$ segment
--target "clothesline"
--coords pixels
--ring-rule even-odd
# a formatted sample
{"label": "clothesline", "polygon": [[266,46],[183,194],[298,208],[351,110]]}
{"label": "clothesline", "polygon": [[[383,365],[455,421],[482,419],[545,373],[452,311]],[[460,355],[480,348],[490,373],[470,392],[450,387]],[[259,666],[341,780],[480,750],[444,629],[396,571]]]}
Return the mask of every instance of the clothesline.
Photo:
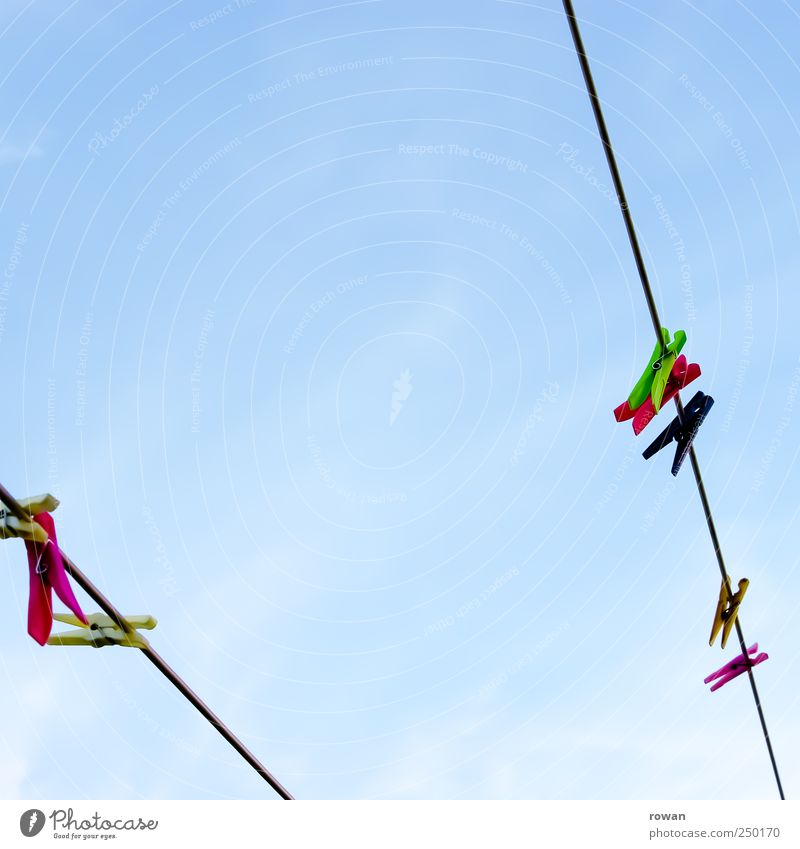
{"label": "clothesline", "polygon": [[[618,166],[581,36],[578,23],[571,0],[562,0],[604,150],[615,188],[619,207],[622,214],[657,340],[662,344],[662,327],[653,295]],[[690,461],[721,576],[729,596],[733,594],[730,580],[696,454],[692,444],[689,453]],[[747,672],[781,800],[785,798],[773,749],[752,668],[748,666]],[[743,656],[747,660],[748,652],[740,618],[737,614],[735,626]],[[674,397],[679,419],[682,425],[685,418],[679,392]]]}
{"label": "clothesline", "polygon": [[[294,798],[258,759],[151,646],[138,649],[230,744],[237,752],[284,800],[290,800]],[[135,636],[135,630],[109,600],[62,550],[61,554],[66,570],[75,581],[126,634]],[[0,502],[15,516],[22,521],[31,521],[31,517],[5,487],[0,483]]]}

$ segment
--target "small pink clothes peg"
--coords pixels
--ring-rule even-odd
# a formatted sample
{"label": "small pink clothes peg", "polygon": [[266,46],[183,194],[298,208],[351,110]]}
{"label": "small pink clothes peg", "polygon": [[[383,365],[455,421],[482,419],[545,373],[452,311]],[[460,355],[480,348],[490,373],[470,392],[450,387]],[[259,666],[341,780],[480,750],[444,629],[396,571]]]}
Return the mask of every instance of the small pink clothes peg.
{"label": "small pink clothes peg", "polygon": [[709,689],[712,692],[716,691],[730,681],[748,671],[748,669],[757,665],[768,659],[768,655],[763,652],[752,658],[748,656],[755,654],[758,650],[758,642],[747,648],[747,654],[741,654],[725,665],[704,679],[704,683],[709,683],[716,680],[716,684]]}

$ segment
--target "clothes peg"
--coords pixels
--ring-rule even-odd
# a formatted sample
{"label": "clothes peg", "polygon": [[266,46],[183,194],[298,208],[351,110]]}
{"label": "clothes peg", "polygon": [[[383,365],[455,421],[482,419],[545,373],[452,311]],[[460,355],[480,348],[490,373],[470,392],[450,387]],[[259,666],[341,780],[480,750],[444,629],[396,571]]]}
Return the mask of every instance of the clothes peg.
{"label": "clothes peg", "polygon": [[758,649],[758,642],[747,648],[747,654],[741,654],[725,665],[704,679],[704,684],[716,680],[716,684],[709,689],[712,692],[716,691],[730,681],[746,672],[751,668],[763,662],[768,659],[768,655],[763,652],[752,658],[748,655],[753,655]]}
{"label": "clothes peg", "polygon": [[677,446],[671,472],[675,477],[689,452],[699,429],[715,401],[712,397],[698,391],[684,409],[684,422],[682,426],[679,418],[675,417],[670,424],[643,453],[643,458],[648,459],[675,440]]}
{"label": "clothes peg", "polygon": [[[685,355],[681,354],[675,361],[665,387],[661,403],[661,408],[678,393],[678,392],[702,374],[698,364],[688,364]],[[657,414],[651,397],[648,397],[637,409],[630,409],[627,402],[614,409],[615,417],[619,422],[633,419],[633,430],[637,436]]]}
{"label": "clothes peg", "polygon": [[30,585],[28,615],[28,634],[41,645],[45,645],[52,629],[53,615],[51,590],[54,590],[63,603],[69,607],[80,621],[87,622],[70,585],[59,548],[53,519],[48,512],[34,514],[32,521],[40,526],[45,534],[45,542],[25,539],[30,575]]}
{"label": "clothes peg", "polygon": [[685,331],[677,331],[673,340],[667,347],[659,369],[655,370],[650,396],[656,414],[660,410],[663,400],[663,396],[677,356],[686,343],[687,337]]}
{"label": "clothes peg", "polygon": [[749,579],[744,578],[738,582],[738,591],[734,593],[729,593],[725,582],[722,583],[709,641],[712,646],[718,634],[722,629],[721,649],[725,649],[729,634],[736,620],[739,609],[749,585]]}
{"label": "clothes peg", "polygon": [[677,331],[673,340],[670,343],[670,334],[667,328],[661,328],[662,341],[656,344],[650,361],[626,401],[615,410],[615,416],[618,422],[631,418],[635,410],[651,396],[656,413],[661,408],[666,385],[676,359],[686,342],[687,337],[684,331]]}
{"label": "clothes peg", "polygon": [[139,628],[151,630],[157,626],[157,619],[148,615],[126,616],[125,621],[133,630],[129,633],[120,628],[115,620],[101,612],[88,615],[85,625],[77,616],[69,614],[55,614],[54,618],[59,622],[79,626],[74,630],[53,634],[47,641],[47,645],[80,646],[91,646],[96,648],[112,645],[144,649],[149,648],[149,643],[145,637],[137,632]]}
{"label": "clothes peg", "polygon": [[[42,527],[32,520],[22,520],[18,518],[0,503],[0,539],[19,538],[40,543],[46,542],[47,534]],[[21,500],[20,505],[26,513],[33,515],[44,512],[49,513],[56,509],[61,502],[49,493],[45,494]]]}

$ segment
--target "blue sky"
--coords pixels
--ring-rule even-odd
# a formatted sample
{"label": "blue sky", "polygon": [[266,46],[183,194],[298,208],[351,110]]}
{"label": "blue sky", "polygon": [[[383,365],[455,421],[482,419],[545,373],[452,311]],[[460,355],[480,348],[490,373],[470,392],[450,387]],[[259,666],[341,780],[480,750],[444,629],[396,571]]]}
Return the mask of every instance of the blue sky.
{"label": "blue sky", "polygon": [[[62,546],[125,613],[157,616],[153,644],[299,798],[774,798],[774,783],[749,689],[740,679],[711,696],[701,680],[737,652],[706,645],[720,580],[690,471],[672,479],[664,453],[645,463],[639,454],[669,419],[668,412],[639,438],[612,417],[651,355],[652,330],[560,3],[264,2],[243,3],[5,3],[0,21],[2,281],[0,291],[0,350],[5,361],[2,482],[20,497],[49,490],[63,501],[56,515]],[[800,787],[796,642],[798,436],[798,158],[798,13],[788,3],[579,3],[577,8],[664,324],[689,334],[685,353],[704,370],[696,386],[717,399],[696,443],[731,576],[752,581],[741,616],[746,636],[771,655],[756,675],[788,796]],[[269,790],[135,651],[41,648],[26,636],[27,570],[21,542],[3,543],[1,791],[6,798],[262,798]]]}

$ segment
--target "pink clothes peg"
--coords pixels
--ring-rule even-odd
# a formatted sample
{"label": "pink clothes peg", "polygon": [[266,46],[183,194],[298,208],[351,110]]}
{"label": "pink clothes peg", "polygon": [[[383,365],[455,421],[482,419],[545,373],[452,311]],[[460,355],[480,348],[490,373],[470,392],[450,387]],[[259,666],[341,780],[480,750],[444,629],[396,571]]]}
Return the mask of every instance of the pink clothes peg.
{"label": "pink clothes peg", "polygon": [[716,691],[730,681],[743,674],[749,669],[759,664],[768,659],[768,655],[762,652],[752,658],[748,655],[753,655],[758,649],[758,642],[747,648],[747,655],[741,654],[704,679],[704,683],[710,683],[711,681],[718,680],[716,684],[709,689],[712,692]]}
{"label": "pink clothes peg", "polygon": [[[678,392],[700,376],[701,372],[700,366],[695,363],[688,364],[685,355],[680,355],[675,361],[665,386],[660,408],[675,396]],[[615,417],[618,422],[633,419],[633,431],[638,436],[657,413],[654,406],[652,396],[648,395],[644,402],[635,408],[631,408],[627,401],[617,407],[614,411]]]}
{"label": "pink clothes peg", "polygon": [[[676,360],[666,385],[662,401],[662,407],[682,389],[700,376],[701,372],[700,366],[695,363],[688,364],[685,355],[680,355]],[[644,403],[633,414],[633,432],[638,436],[657,413],[653,405],[652,397],[648,397]]]}
{"label": "pink clothes peg", "polygon": [[88,624],[71,588],[58,546],[54,522],[49,513],[37,513],[32,519],[47,532],[48,540],[42,544],[32,540],[25,540],[30,574],[30,587],[28,617],[28,634],[41,645],[45,645],[50,635],[53,622],[52,597],[51,590],[55,590],[57,595],[73,612],[81,622]]}

